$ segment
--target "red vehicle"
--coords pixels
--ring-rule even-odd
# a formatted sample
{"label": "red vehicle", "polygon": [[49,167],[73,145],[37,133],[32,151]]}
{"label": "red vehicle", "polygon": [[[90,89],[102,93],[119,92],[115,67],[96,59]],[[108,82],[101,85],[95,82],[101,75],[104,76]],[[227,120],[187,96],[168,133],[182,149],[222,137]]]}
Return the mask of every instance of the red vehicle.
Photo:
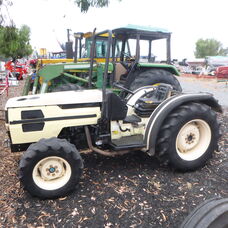
{"label": "red vehicle", "polygon": [[11,72],[17,79],[18,80],[23,80],[23,75],[28,73],[28,69],[26,65],[27,64],[23,64],[17,61],[13,61],[12,60],[8,61],[5,65],[5,68]]}
{"label": "red vehicle", "polygon": [[215,76],[218,78],[223,79],[228,79],[228,66],[220,66],[219,68],[218,66],[215,72]]}
{"label": "red vehicle", "polygon": [[218,78],[223,79],[228,79],[228,66],[220,66],[219,68],[218,66],[215,72],[215,76]]}

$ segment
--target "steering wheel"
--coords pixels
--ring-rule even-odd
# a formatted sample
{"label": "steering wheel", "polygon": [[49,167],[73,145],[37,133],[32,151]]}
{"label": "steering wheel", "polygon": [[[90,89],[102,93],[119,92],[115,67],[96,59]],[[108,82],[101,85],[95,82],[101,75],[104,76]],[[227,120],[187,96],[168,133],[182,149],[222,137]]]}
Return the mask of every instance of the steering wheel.
{"label": "steering wheel", "polygon": [[130,54],[127,52],[123,52],[123,56],[126,57],[131,58]]}
{"label": "steering wheel", "polygon": [[133,59],[133,57],[127,52],[123,52],[123,57],[127,58],[126,59],[126,61],[132,61]]}

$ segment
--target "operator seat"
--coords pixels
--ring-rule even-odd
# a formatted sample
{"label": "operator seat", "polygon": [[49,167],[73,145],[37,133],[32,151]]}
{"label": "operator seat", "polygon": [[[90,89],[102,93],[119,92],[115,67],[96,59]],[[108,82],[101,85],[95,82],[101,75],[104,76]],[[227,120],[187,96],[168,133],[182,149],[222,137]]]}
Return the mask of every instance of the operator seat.
{"label": "operator seat", "polygon": [[116,63],[115,66],[115,80],[113,81],[117,82],[115,81],[120,81],[121,74],[122,75],[123,75],[127,73],[127,69],[124,67],[122,63]]}
{"label": "operator seat", "polygon": [[154,86],[154,90],[146,93],[141,97],[138,99],[135,105],[135,112],[138,116],[143,117],[149,117],[153,111],[157,108],[157,106],[169,97],[171,96],[171,91],[172,93],[173,88],[171,85],[163,83],[162,83],[157,86]]}

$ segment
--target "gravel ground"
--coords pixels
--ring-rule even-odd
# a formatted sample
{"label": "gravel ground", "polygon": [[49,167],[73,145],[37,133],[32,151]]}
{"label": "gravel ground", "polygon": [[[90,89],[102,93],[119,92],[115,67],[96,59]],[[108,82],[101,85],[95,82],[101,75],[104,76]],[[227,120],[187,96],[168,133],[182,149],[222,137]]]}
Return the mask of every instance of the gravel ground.
{"label": "gravel ground", "polygon": [[199,92],[199,91],[203,92],[207,92],[211,93],[216,97],[214,98],[218,99],[220,104],[224,106],[228,107],[228,80],[226,84],[226,82],[217,82],[217,79],[212,79],[204,78],[206,79],[192,78],[182,77],[178,77],[184,91],[189,92]]}
{"label": "gravel ground", "polygon": [[[32,198],[28,193],[24,192],[18,180],[17,174],[18,164],[21,154],[19,153],[10,153],[9,149],[2,147],[2,143],[6,137],[4,127],[4,122],[0,121],[0,180],[1,184],[0,193],[0,227],[100,227],[166,227],[177,228],[187,215],[195,206],[204,201],[215,196],[228,197],[228,188],[227,184],[228,168],[228,111],[225,106],[225,113],[218,116],[221,124],[222,137],[219,144],[220,152],[215,152],[213,157],[204,168],[193,172],[183,173],[173,172],[169,167],[162,165],[154,158],[149,157],[141,152],[136,152],[119,157],[113,158],[104,157],[96,154],[87,155],[83,155],[84,162],[85,166],[83,175],[78,189],[69,196],[55,200],[48,200],[42,201],[36,198]],[[22,87],[22,81],[19,87],[10,89],[10,96],[15,96],[19,94]],[[1,97],[2,107],[7,99],[6,97]],[[181,82],[185,81],[186,85],[189,79],[186,80],[181,78]],[[190,89],[193,83],[189,83]]]}

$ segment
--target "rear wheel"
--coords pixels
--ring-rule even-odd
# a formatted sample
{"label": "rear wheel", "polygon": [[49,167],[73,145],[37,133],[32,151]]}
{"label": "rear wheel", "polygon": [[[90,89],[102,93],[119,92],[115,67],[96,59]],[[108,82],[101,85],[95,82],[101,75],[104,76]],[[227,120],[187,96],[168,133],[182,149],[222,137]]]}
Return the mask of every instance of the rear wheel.
{"label": "rear wheel", "polygon": [[165,70],[161,69],[151,69],[141,72],[136,71],[135,74],[137,74],[135,79],[131,84],[129,89],[133,91],[141,87],[149,85],[153,85],[159,83],[163,83],[172,85],[173,89],[181,92],[182,90],[181,86],[179,82],[175,76],[171,73]]}
{"label": "rear wheel", "polygon": [[43,139],[31,145],[23,156],[20,162],[19,169],[20,175],[20,179],[25,188],[31,195],[36,196],[40,198],[54,198],[58,197],[63,196],[75,189],[79,181],[82,172],[83,164],[82,159],[79,153],[76,149],[74,145],[71,144],[64,139],[51,138],[49,139]]}
{"label": "rear wheel", "polygon": [[219,126],[217,121],[215,112],[208,106],[204,104],[194,103],[190,103],[181,106],[167,117],[159,133],[157,146],[160,158],[165,161],[168,161],[172,167],[183,171],[192,170],[196,169],[204,165],[208,159],[212,156],[212,152],[216,149],[219,137]]}

